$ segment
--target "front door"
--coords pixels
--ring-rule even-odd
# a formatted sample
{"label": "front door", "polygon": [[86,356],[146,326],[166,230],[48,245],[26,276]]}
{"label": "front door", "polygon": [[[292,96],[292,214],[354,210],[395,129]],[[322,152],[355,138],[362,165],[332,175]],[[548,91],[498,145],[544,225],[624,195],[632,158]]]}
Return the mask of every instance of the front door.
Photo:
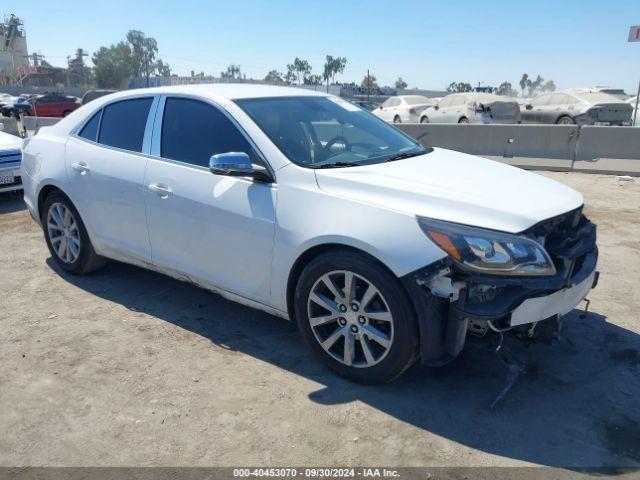
{"label": "front door", "polygon": [[208,168],[209,159],[213,154],[229,152],[247,152],[256,162],[260,162],[258,155],[234,123],[218,107],[204,101],[183,97],[169,97],[160,102],[155,122],[152,145],[152,158],[148,162],[145,179],[147,215],[153,262],[159,267],[169,270],[205,286],[219,288],[259,301],[268,302],[270,295],[270,278],[272,251],[275,229],[275,211],[276,189],[274,185],[254,181],[248,178],[213,175]]}

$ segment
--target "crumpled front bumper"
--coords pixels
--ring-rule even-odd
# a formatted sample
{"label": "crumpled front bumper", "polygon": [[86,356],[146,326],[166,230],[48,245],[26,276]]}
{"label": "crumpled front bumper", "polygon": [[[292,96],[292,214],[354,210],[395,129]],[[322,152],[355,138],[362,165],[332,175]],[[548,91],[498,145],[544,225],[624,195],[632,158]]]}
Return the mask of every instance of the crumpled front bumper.
{"label": "crumpled front bumper", "polygon": [[[582,216],[580,222],[568,233],[556,237],[551,253],[557,271],[556,275],[545,277],[522,277],[476,274],[463,270],[448,258],[403,277],[403,282],[411,297],[419,320],[422,362],[426,365],[435,366],[443,365],[454,359],[464,347],[469,324],[474,324],[490,322],[504,330],[564,315],[580,303],[597,283],[599,274],[596,270],[598,255],[596,243],[596,227]],[[456,294],[448,297],[435,289],[429,287],[437,276],[443,276],[457,288]]]}

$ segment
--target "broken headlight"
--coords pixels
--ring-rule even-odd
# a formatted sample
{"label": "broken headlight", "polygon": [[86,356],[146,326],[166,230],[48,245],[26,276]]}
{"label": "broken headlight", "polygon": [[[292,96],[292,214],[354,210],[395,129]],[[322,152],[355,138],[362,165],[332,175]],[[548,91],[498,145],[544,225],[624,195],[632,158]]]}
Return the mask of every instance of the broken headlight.
{"label": "broken headlight", "polygon": [[457,263],[465,269],[480,273],[500,275],[533,276],[543,276],[554,275],[556,271],[555,267],[546,250],[538,243],[528,238],[511,234],[421,217],[416,217],[421,228],[433,242],[448,254]]}

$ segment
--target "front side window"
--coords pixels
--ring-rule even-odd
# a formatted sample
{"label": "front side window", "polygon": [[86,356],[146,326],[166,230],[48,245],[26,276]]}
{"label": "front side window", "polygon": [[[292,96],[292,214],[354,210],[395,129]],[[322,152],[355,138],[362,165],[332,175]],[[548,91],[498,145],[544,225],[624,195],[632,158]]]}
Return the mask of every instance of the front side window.
{"label": "front side window", "polygon": [[176,160],[208,168],[210,157],[215,154],[233,152],[246,152],[255,162],[258,158],[249,143],[234,124],[218,109],[213,106],[198,100],[179,98],[167,98],[165,105],[162,125],[161,146],[161,157]]}
{"label": "front side window", "polygon": [[143,143],[144,135],[147,119],[153,98],[137,98],[133,99],[120,101],[109,105],[104,108],[99,132],[98,143],[135,152],[141,152]]}
{"label": "front side window", "polygon": [[312,168],[338,167],[378,163],[426,153],[425,149],[412,139],[371,114],[339,98],[316,96],[302,96],[298,97],[284,97],[240,99],[235,101],[252,119],[279,149],[286,156],[293,162],[301,166]]}

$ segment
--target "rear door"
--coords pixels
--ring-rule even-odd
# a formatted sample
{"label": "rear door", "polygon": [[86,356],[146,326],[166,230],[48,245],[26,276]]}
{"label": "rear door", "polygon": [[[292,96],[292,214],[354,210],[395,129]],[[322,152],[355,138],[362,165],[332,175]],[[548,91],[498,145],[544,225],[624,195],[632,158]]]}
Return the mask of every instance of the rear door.
{"label": "rear door", "polygon": [[214,175],[208,169],[209,158],[214,154],[230,152],[245,152],[257,163],[263,163],[255,148],[233,120],[219,107],[200,99],[170,96],[162,99],[158,107],[153,132],[152,151],[145,177],[147,217],[154,264],[205,286],[219,288],[259,301],[267,302],[269,298],[272,249],[274,240],[276,187],[271,184],[255,182],[249,178]]}
{"label": "rear door", "polygon": [[143,153],[145,144],[150,142],[151,131],[146,128],[154,97],[147,96],[113,102],[96,112],[80,130],[69,138],[66,149],[66,164],[72,198],[91,234],[96,248],[102,253],[136,263],[150,263],[151,257],[145,214],[143,182],[147,159]]}

